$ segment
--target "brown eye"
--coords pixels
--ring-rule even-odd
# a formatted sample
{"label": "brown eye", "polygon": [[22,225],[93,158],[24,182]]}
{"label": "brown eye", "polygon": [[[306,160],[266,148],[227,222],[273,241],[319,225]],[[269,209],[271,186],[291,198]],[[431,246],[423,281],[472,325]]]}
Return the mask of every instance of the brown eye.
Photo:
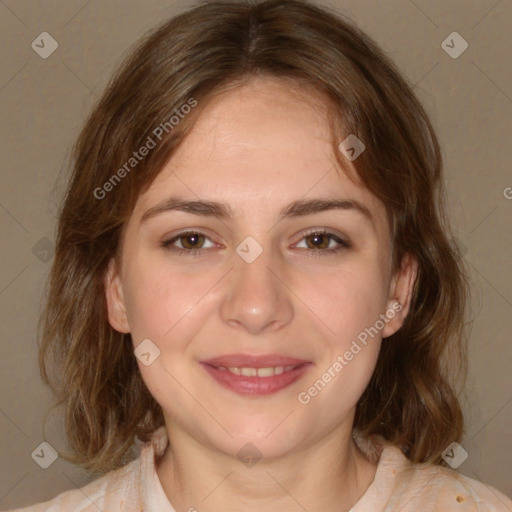
{"label": "brown eye", "polygon": [[[327,255],[339,252],[341,250],[351,247],[349,243],[345,241],[333,233],[322,230],[312,230],[305,234],[302,240],[305,240],[306,247],[305,248],[307,253],[315,256],[320,255]],[[333,247],[331,244],[333,241],[338,245]]]}
{"label": "brown eye", "polygon": [[[188,232],[183,232],[166,241],[162,242],[162,246],[171,251],[174,251],[180,254],[200,255],[203,251],[205,241],[210,239],[203,233],[196,231],[186,231]],[[211,245],[208,247],[212,247],[215,245],[210,241]],[[179,246],[175,244],[179,242]]]}
{"label": "brown eye", "polygon": [[304,238],[311,241],[312,245],[307,244],[309,248],[316,249],[327,249],[330,243],[329,237],[324,233],[314,233]]}
{"label": "brown eye", "polygon": [[178,236],[182,244],[183,248],[188,249],[194,249],[201,248],[204,241],[206,237],[199,233],[186,233],[188,234]]}

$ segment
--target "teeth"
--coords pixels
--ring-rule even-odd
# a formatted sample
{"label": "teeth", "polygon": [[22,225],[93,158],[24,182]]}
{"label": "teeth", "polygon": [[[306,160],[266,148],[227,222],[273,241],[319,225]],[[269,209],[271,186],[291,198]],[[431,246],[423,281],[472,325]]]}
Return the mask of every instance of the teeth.
{"label": "teeth", "polygon": [[227,370],[236,375],[249,376],[268,377],[281,374],[286,371],[289,371],[297,367],[292,365],[284,367],[283,366],[273,367],[256,368],[246,367],[225,367],[221,366],[217,368],[223,371]]}
{"label": "teeth", "polygon": [[257,373],[258,377],[266,377],[275,375],[275,371],[273,367],[267,367],[265,368],[261,368],[257,369]]}

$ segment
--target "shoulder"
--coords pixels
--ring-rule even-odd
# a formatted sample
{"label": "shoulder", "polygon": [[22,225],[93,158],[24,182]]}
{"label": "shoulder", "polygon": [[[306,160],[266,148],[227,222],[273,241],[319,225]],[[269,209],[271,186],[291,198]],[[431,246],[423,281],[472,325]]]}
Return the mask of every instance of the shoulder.
{"label": "shoulder", "polygon": [[392,456],[388,460],[388,471],[395,476],[394,481],[394,488],[387,505],[384,511],[399,510],[403,512],[421,511],[466,512],[512,512],[512,501],[502,493],[493,487],[440,465],[411,463],[397,447],[385,450],[388,454],[392,451]]}
{"label": "shoulder", "polygon": [[404,476],[401,487],[405,495],[409,497],[410,507],[403,510],[415,510],[419,507],[425,510],[435,510],[469,512],[499,512],[512,511],[512,501],[497,489],[450,469],[438,465],[412,464],[408,470],[404,472]]}
{"label": "shoulder", "polygon": [[121,468],[106,474],[83,487],[63,492],[51,500],[31,506],[10,511],[11,512],[96,512],[100,510],[107,512],[140,512],[141,510],[138,484],[140,460],[138,457]]}
{"label": "shoulder", "polygon": [[512,501],[500,491],[488,485],[440,465],[412,463],[398,447],[387,444],[381,439],[363,439],[354,435],[357,444],[370,460],[379,461],[374,480],[363,496],[353,508],[351,512],[389,512],[393,511],[410,512],[432,512],[436,511],[451,512],[512,512]]}
{"label": "shoulder", "polygon": [[134,440],[140,449],[139,456],[124,466],[93,481],[83,487],[63,492],[51,500],[31,506],[6,512],[140,512],[144,510],[168,510],[173,511],[161,487],[156,473],[155,458],[163,453],[168,444],[168,440],[165,426],[161,426],[154,431],[149,441],[145,443]]}

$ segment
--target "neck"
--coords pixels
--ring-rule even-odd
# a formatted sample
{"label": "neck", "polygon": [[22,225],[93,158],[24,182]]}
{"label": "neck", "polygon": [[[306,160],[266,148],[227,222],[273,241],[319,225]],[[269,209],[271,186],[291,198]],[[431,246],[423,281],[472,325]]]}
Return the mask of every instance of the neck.
{"label": "neck", "polygon": [[275,512],[307,510],[321,510],[325,512],[347,512],[361,497],[372,482],[378,465],[370,462],[355,444],[349,432],[340,439],[340,432],[333,432],[331,436],[317,441],[298,451],[273,459],[261,459],[250,467],[245,465],[236,457],[199,443],[185,432],[173,425],[167,428],[170,442],[165,452],[157,462],[157,473],[164,491],[177,512],[191,511],[212,512],[216,511]]}

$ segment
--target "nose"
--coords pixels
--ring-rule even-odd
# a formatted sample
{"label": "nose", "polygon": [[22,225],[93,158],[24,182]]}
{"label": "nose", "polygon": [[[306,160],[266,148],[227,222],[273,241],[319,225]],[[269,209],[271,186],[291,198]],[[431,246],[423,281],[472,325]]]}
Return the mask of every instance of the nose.
{"label": "nose", "polygon": [[286,285],[286,273],[285,266],[280,264],[279,259],[273,255],[273,251],[263,246],[263,251],[252,262],[250,257],[246,259],[237,252],[234,256],[234,266],[224,283],[225,291],[220,309],[221,319],[232,327],[244,330],[253,335],[279,330],[290,323],[293,318],[294,313],[292,300],[293,294]]}

